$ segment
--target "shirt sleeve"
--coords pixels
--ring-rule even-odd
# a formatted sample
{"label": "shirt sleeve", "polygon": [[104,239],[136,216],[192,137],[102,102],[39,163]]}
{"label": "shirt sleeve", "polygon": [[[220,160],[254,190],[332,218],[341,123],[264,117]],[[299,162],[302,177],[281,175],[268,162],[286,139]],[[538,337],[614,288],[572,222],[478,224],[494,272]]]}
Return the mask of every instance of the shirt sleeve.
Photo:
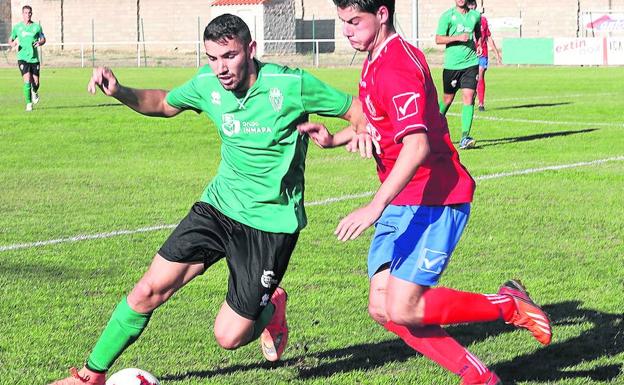
{"label": "shirt sleeve", "polygon": [[427,96],[423,81],[424,76],[419,66],[414,62],[412,66],[411,63],[401,63],[401,67],[395,66],[385,71],[383,82],[378,85],[379,94],[387,115],[391,121],[394,132],[394,139],[395,143],[400,143],[405,136],[417,132],[428,131],[425,119],[426,101]]}
{"label": "shirt sleeve", "polygon": [[350,107],[352,102],[352,96],[337,90],[305,71],[302,71],[301,97],[304,110],[308,113],[315,113],[321,115],[339,117],[344,115]]}
{"label": "shirt sleeve", "polygon": [[169,105],[175,108],[183,110],[193,110],[199,113],[202,111],[202,99],[197,86],[198,79],[196,75],[195,77],[188,81],[184,84],[175,88],[167,93],[166,100]]}
{"label": "shirt sleeve", "polygon": [[449,36],[449,30],[448,32],[449,22],[448,24],[447,12],[443,13],[439,20],[437,29],[436,34],[442,36]]}
{"label": "shirt sleeve", "polygon": [[14,25],[12,29],[10,38],[11,40],[15,40],[17,37],[17,25]]}
{"label": "shirt sleeve", "polygon": [[39,24],[38,32],[38,36],[35,37],[38,39],[45,38],[43,31],[41,26]]}

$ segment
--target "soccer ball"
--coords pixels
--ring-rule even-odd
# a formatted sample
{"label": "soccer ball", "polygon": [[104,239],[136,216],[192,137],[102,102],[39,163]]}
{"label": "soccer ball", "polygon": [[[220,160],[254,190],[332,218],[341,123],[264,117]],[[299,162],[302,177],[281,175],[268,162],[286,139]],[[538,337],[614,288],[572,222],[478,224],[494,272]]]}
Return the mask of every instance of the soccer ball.
{"label": "soccer ball", "polygon": [[106,385],[160,385],[158,380],[155,376],[148,372],[144,370],[135,368],[127,368],[119,371],[110,376],[106,382]]}

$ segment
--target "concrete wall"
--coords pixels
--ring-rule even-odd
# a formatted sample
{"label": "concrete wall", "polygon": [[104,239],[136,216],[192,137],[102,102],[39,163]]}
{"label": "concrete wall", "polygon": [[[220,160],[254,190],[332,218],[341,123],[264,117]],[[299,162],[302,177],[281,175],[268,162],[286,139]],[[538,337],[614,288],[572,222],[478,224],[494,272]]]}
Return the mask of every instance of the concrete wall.
{"label": "concrete wall", "polygon": [[145,37],[148,41],[196,40],[198,35],[197,20],[199,16],[201,32],[210,19],[210,1],[202,0],[171,1],[165,0],[33,0],[29,1],[11,0],[12,24],[21,21],[21,5],[28,4],[33,7],[33,20],[41,23],[49,43],[91,42],[92,36],[92,22],[96,42],[137,41],[137,32],[141,29],[140,18],[142,18]]}
{"label": "concrete wall", "polygon": [[11,0],[0,0],[0,44],[8,43],[7,42],[9,38],[12,26],[11,23],[12,22],[11,15]]}
{"label": "concrete wall", "polygon": [[[21,6],[27,3],[33,7],[33,19],[41,23],[49,43],[91,42],[93,19],[96,42],[136,41],[141,28],[141,17],[146,41],[196,40],[198,36],[198,17],[200,34],[211,17],[211,13],[222,7],[211,7],[211,0],[188,0],[184,1],[152,0],[0,0],[0,37],[4,43],[10,26],[21,20]],[[480,6],[485,8],[487,18],[522,17],[523,22],[521,32],[523,37],[584,36],[585,30],[578,31],[578,13],[587,10],[606,10],[610,7],[615,11],[624,12],[624,0],[478,0]],[[276,36],[291,37],[292,31],[286,25],[286,8],[289,13],[294,6],[295,19],[301,22],[316,20],[334,20],[336,23],[319,23],[320,28],[333,28],[333,31],[318,31],[324,36],[333,36],[341,40],[341,23],[336,20],[335,6],[331,0],[276,0],[265,8],[286,6],[280,16],[268,16],[267,29],[256,31],[256,38],[260,39],[266,32],[272,38]],[[433,39],[440,14],[454,5],[454,0],[441,0],[431,1],[419,0],[418,21],[419,39]],[[396,6],[397,27],[407,38],[412,38],[412,5],[415,0],[398,0]],[[520,36],[520,29],[495,32],[495,39]],[[9,3],[11,8],[11,21],[7,15]],[[266,17],[263,12],[259,18]]]}
{"label": "concrete wall", "polygon": [[[291,40],[296,38],[295,4],[293,0],[274,0],[266,5],[264,9],[264,37],[268,40]],[[295,52],[295,43],[268,43],[265,47],[266,53],[274,53],[283,54]]]}

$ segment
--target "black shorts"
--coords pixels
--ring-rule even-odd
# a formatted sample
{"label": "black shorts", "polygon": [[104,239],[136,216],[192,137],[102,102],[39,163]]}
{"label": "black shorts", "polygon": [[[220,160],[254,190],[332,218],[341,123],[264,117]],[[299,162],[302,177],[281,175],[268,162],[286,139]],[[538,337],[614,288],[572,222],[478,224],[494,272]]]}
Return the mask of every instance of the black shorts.
{"label": "black shorts", "polygon": [[445,94],[455,94],[458,89],[469,89],[476,90],[478,81],[479,70],[479,66],[475,65],[464,69],[457,70],[443,69],[443,86]]}
{"label": "black shorts", "polygon": [[35,76],[39,76],[40,70],[40,63],[29,63],[25,61],[19,60],[18,63],[18,67],[22,75],[22,76],[27,73],[30,73]]}
{"label": "black shorts", "polygon": [[247,319],[256,320],[269,301],[271,296],[281,281],[286,271],[290,257],[295,247],[299,233],[290,234],[265,232],[245,225],[226,216],[206,202],[196,202],[188,214],[180,223],[159,250],[159,254],[168,261],[183,263],[203,263],[206,269],[224,257],[230,271],[226,301],[235,312]]}

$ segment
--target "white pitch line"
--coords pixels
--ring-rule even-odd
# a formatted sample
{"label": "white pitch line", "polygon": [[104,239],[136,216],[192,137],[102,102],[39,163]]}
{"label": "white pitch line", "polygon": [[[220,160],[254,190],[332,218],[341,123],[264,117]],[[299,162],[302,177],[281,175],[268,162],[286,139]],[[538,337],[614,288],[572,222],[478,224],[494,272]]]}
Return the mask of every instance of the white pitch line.
{"label": "white pitch line", "polygon": [[[177,224],[161,225],[140,228],[132,230],[121,230],[103,233],[88,235],[81,235],[65,238],[34,242],[0,246],[0,252],[22,249],[26,249],[56,244],[109,238],[122,235],[129,235],[175,228]],[[624,156],[619,156],[597,160],[568,164],[543,167],[485,175],[475,177],[475,180],[487,180],[542,172],[547,171],[552,171],[596,165],[616,161],[624,161]],[[347,200],[363,198],[374,195],[375,191],[371,191],[355,194],[345,195],[340,197],[328,198],[323,200],[313,201],[305,204],[309,207],[316,206],[322,206]]]}
{"label": "white pitch line", "polygon": [[[568,121],[560,121],[538,120],[527,119],[505,118],[496,117],[488,116],[475,116],[474,119],[480,120],[501,121],[505,122],[528,123],[538,124],[557,125],[571,125],[591,127],[592,126],[620,127],[624,127],[624,123],[618,122],[613,123],[601,122],[590,122]],[[448,113],[445,115],[458,117],[462,114],[454,113]]]}

